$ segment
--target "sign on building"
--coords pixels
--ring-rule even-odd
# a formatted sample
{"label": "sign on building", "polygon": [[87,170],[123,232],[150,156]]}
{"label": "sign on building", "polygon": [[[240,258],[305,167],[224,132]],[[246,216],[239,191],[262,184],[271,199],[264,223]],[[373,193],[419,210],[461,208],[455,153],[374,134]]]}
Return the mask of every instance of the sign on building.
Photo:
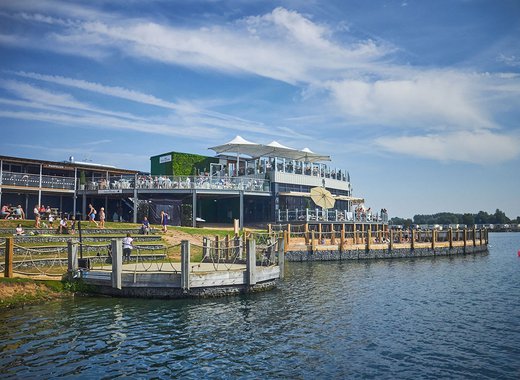
{"label": "sign on building", "polygon": [[172,160],[172,159],[171,155],[164,155],[166,156],[161,156],[159,159],[160,164],[168,162],[171,162]]}

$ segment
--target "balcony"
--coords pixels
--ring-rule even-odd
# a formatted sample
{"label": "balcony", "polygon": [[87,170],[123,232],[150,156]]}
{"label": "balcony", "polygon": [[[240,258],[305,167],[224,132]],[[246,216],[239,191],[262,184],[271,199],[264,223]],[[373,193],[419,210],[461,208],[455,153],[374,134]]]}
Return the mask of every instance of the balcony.
{"label": "balcony", "polygon": [[[71,177],[51,176],[35,174],[17,173],[3,171],[0,177],[0,185],[4,186],[8,186],[30,188],[36,188],[44,190],[46,189],[61,190],[74,190],[75,179]],[[40,184],[40,177],[41,179],[41,187]]]}

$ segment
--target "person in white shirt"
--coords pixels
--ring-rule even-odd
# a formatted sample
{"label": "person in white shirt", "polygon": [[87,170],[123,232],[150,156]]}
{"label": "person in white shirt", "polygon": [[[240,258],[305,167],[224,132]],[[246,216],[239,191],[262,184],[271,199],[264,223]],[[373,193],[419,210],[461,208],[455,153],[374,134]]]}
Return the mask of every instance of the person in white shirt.
{"label": "person in white shirt", "polygon": [[127,233],[126,237],[123,240],[123,261],[130,261],[130,257],[132,249],[134,248],[132,242],[133,244],[133,239],[130,234],[131,233]]}

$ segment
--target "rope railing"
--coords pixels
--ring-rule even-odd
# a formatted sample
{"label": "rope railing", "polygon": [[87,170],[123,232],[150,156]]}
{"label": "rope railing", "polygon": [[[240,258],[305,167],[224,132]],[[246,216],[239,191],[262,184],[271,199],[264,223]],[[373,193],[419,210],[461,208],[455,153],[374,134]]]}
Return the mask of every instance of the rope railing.
{"label": "rope railing", "polygon": [[[41,258],[40,253],[37,249],[33,249],[14,244],[13,246],[18,252],[22,252],[21,254],[17,254],[17,260],[13,260],[13,272],[16,273],[29,276],[42,276],[61,277],[67,270],[67,265],[63,264],[64,260],[66,262],[67,257],[59,256],[64,250],[56,249],[45,252],[46,255],[51,254],[51,257]],[[31,272],[24,269],[34,268],[35,272]],[[32,255],[39,255],[40,258],[37,258]]]}

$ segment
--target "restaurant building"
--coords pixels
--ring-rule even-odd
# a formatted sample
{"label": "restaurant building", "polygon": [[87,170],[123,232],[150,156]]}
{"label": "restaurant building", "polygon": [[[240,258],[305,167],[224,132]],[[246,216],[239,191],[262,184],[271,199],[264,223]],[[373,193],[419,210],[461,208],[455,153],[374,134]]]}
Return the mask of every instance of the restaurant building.
{"label": "restaurant building", "polygon": [[[362,217],[355,212],[356,205],[365,202],[362,198],[353,197],[349,173],[345,170],[330,165],[330,156],[317,154],[306,148],[300,150],[291,148],[274,141],[268,144],[259,144],[237,137],[227,143],[210,148],[217,155],[207,156],[177,152],[163,153],[150,158],[151,172],[147,173],[84,162],[76,162],[73,158],[63,162],[55,162],[0,156],[0,200],[2,204],[22,204],[26,210],[41,204],[50,205],[65,213],[85,216],[88,204],[92,203],[97,209],[104,207],[108,220],[138,221],[144,215],[150,215],[153,222],[157,222],[157,216],[161,209],[169,213],[175,224],[196,225],[200,223],[231,223],[237,218],[241,226],[264,223],[355,221]],[[331,206],[318,207],[312,197],[312,189],[324,189],[330,196]],[[364,221],[384,222],[384,216],[364,214]]]}

